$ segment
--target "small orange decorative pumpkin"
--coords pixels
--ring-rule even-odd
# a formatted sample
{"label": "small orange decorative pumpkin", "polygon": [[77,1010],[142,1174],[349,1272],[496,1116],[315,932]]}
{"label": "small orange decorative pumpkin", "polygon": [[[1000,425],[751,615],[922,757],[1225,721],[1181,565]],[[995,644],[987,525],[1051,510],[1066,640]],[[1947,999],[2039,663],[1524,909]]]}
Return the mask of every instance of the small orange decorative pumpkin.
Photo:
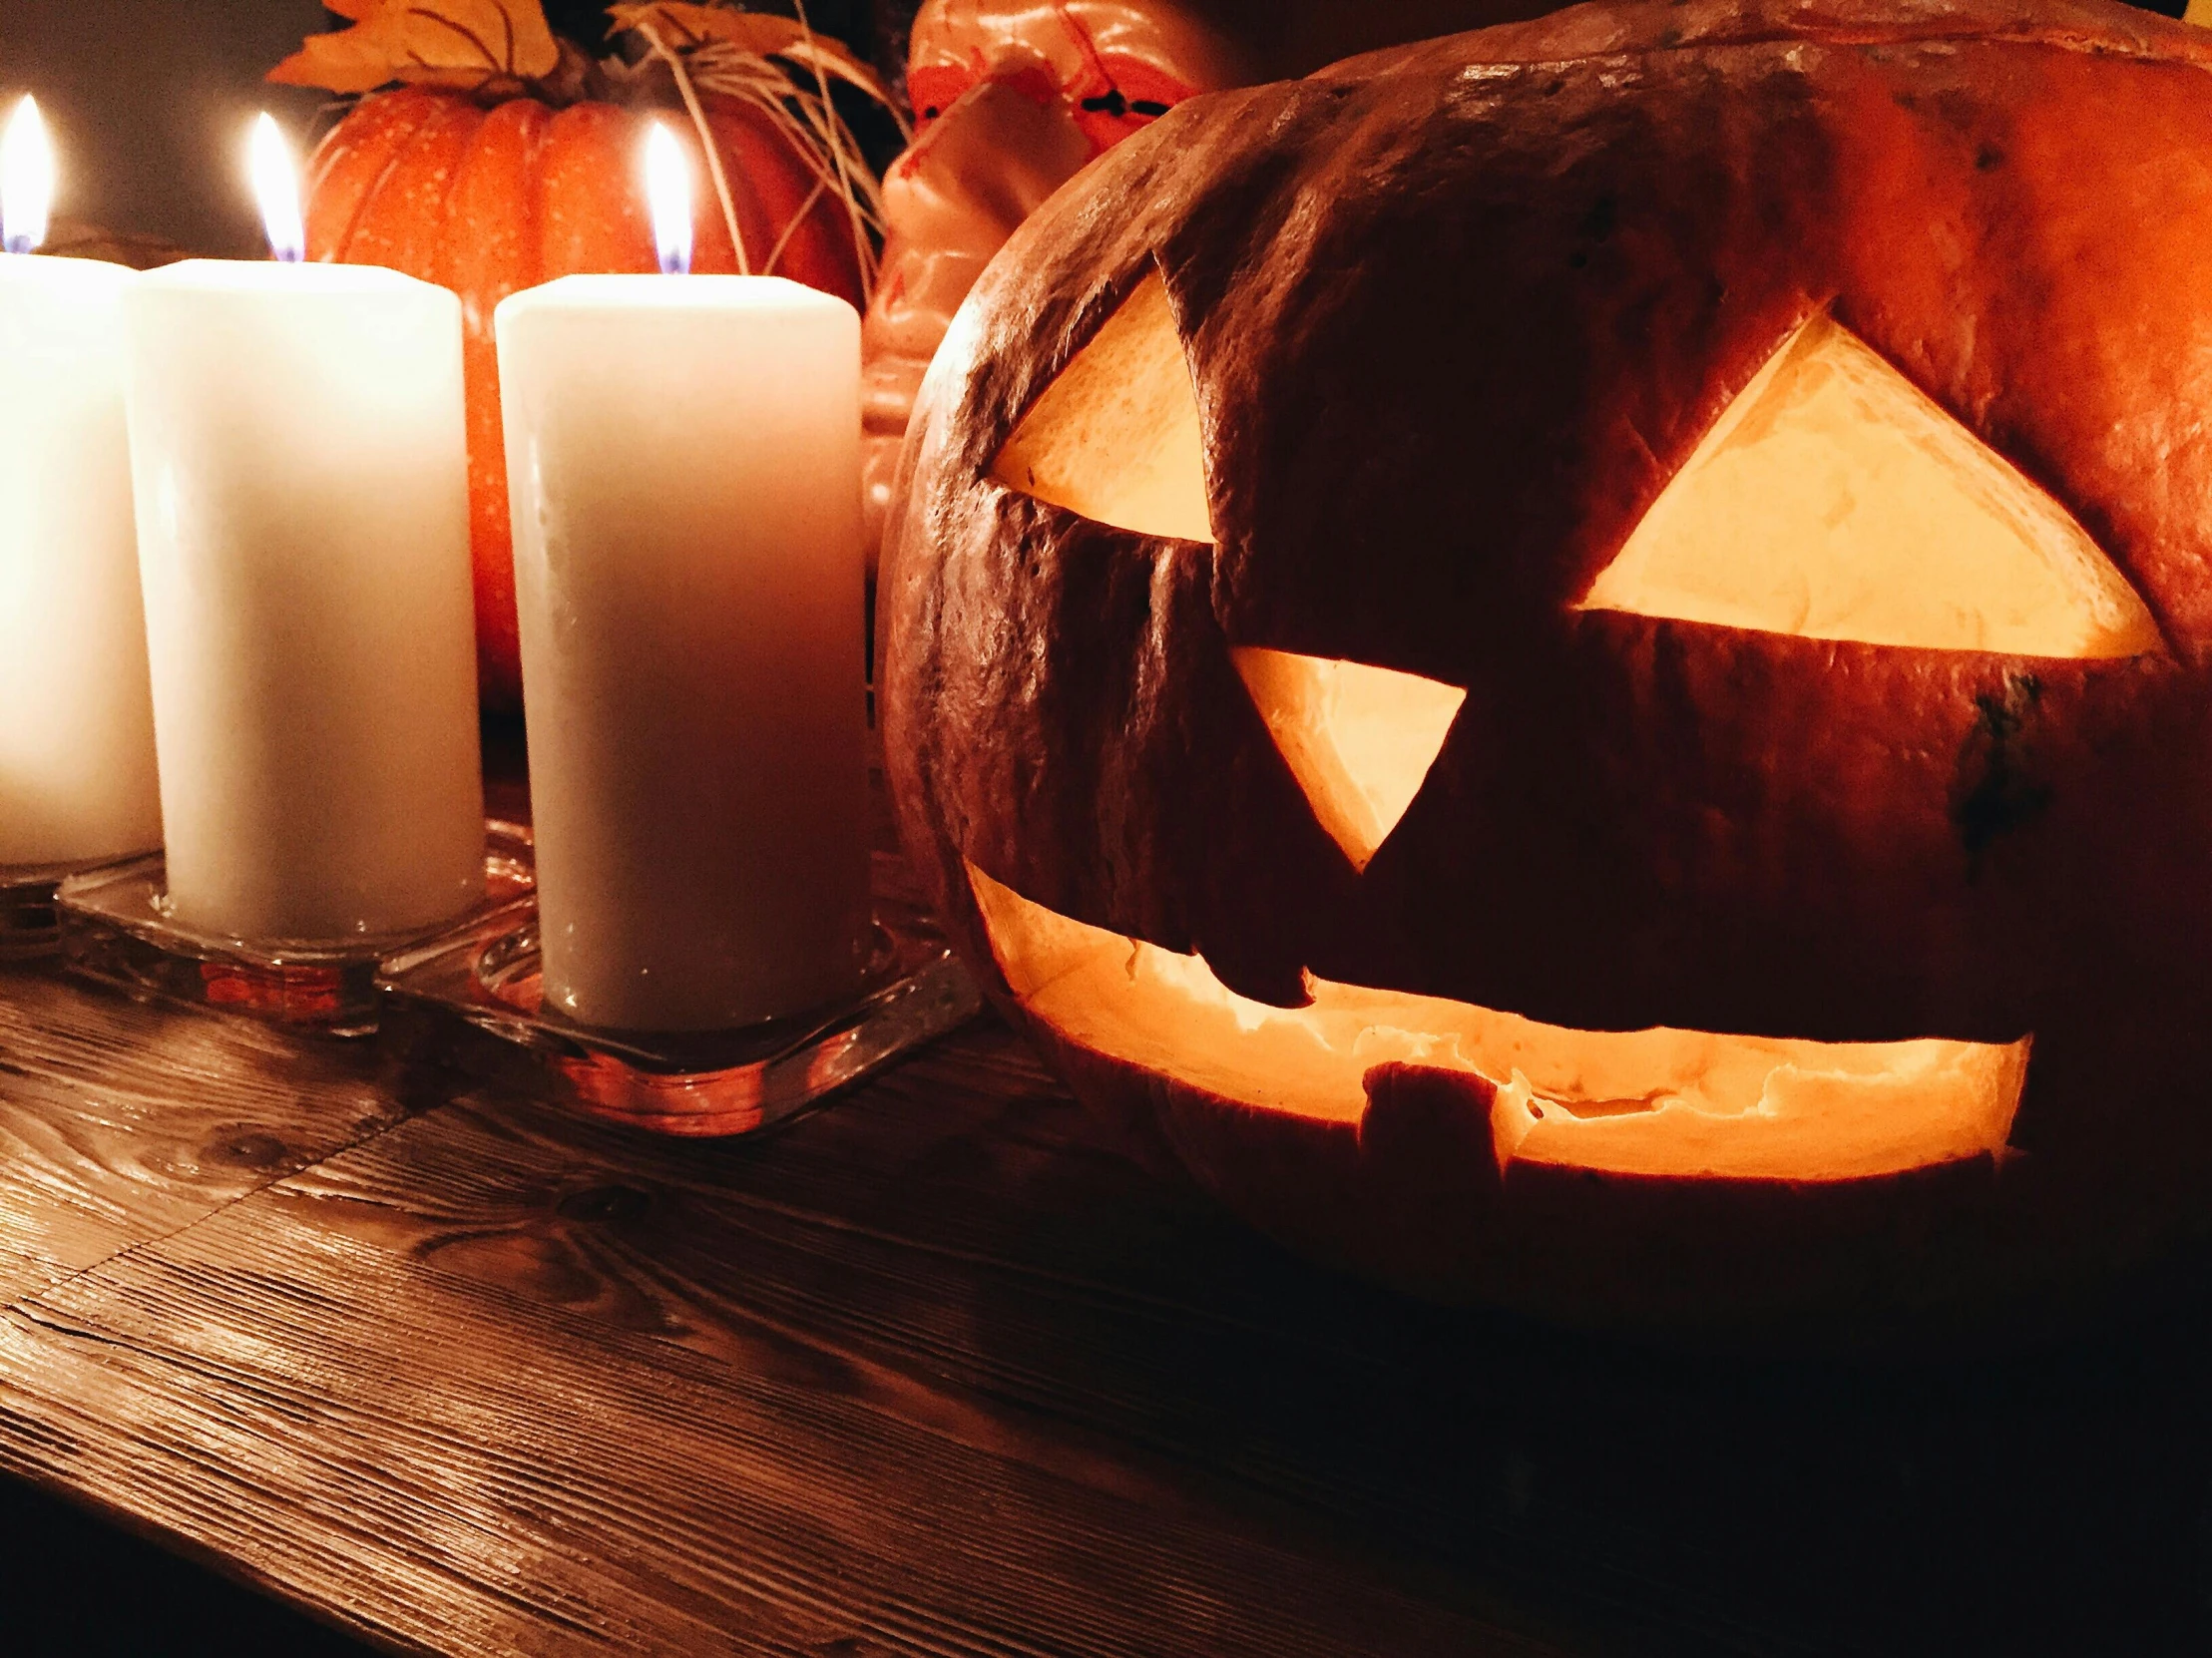
{"label": "small orange decorative pumpkin", "polygon": [[1599,1325],[1787,1330],[1814,1341],[2049,1301],[2212,1226],[2212,38],[2099,0],[1686,0],[1598,6],[1358,59],[1304,81],[1192,99],[1100,161],[1021,228],[975,290],[922,392],[881,588],[885,745],[903,830],[965,952],[1087,1102],[1279,1237],[1409,1287]]}
{"label": "small orange decorative pumpkin", "polygon": [[[700,6],[664,4],[611,7],[619,26],[651,32],[656,52],[639,69],[593,64],[549,33],[537,0],[352,0],[332,8],[356,20],[354,29],[315,38],[271,78],[354,93],[402,80],[397,90],[370,91],[322,141],[309,166],[306,216],[309,258],[387,266],[454,289],[464,302],[472,523],[481,678],[487,707],[519,707],[521,683],[493,313],[507,295],[571,273],[653,271],[658,265],[639,162],[648,125],[660,119],[690,149],[696,183],[695,270],[781,274],[863,305],[872,262],[867,235],[873,187],[822,98],[811,98],[806,122],[787,118],[780,105],[809,91],[817,68],[881,93],[863,66],[787,21]],[[764,63],[771,52],[807,72],[800,83]],[[702,126],[714,145],[710,160],[698,135]]]}

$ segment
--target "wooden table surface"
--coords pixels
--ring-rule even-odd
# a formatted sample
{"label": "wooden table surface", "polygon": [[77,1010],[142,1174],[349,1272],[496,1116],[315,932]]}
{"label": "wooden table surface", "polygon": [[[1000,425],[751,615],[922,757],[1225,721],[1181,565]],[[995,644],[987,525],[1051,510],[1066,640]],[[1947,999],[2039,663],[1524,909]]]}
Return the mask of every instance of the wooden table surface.
{"label": "wooden table surface", "polygon": [[0,982],[0,1470],[60,1490],[387,1647],[455,1653],[1212,1655],[2204,1651],[2212,1640],[2212,1297],[2192,1286],[2147,1321],[2033,1357],[1889,1373],[1669,1357],[1410,1304],[1314,1270],[1120,1159],[1011,1034],[985,1021],[786,1132],[751,1141],[677,1144],[590,1123],[387,1042],[335,1044],[11,969]]}

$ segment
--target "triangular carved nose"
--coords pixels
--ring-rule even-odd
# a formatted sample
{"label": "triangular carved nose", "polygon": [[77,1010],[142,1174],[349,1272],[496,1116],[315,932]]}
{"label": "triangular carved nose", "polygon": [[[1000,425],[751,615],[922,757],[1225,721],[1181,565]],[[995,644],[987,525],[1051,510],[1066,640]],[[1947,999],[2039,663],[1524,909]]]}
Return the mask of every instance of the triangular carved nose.
{"label": "triangular carved nose", "polygon": [[1466,695],[1466,689],[1371,665],[1252,647],[1232,648],[1232,659],[1270,733],[1321,824],[1361,872],[1412,805],[1443,746]]}

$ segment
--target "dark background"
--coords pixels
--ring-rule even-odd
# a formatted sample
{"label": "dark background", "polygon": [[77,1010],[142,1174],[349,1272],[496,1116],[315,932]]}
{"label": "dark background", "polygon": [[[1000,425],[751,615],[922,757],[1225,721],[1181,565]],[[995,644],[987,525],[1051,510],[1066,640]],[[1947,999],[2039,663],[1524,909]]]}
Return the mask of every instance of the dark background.
{"label": "dark background", "polygon": [[312,0],[0,0],[0,99],[35,94],[52,130],[62,171],[56,214],[116,229],[156,234],[197,252],[253,253],[260,245],[244,168],[245,140],[254,111],[268,108],[296,135],[305,133],[326,98],[317,92],[266,86],[259,77],[311,33],[334,21]]}

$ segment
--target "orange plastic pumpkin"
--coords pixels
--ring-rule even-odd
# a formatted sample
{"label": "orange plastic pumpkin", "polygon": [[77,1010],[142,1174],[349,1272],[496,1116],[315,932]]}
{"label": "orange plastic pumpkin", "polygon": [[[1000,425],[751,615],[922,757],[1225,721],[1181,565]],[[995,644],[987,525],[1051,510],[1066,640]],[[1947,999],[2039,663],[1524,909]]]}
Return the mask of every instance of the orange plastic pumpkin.
{"label": "orange plastic pumpkin", "polygon": [[[585,101],[559,109],[528,95],[490,104],[457,92],[405,87],[365,98],[324,140],[311,162],[307,207],[309,258],[386,265],[456,290],[464,304],[472,525],[481,675],[487,707],[519,707],[520,670],[493,313],[508,294],[572,273],[658,269],[638,160],[649,121],[660,118],[694,151],[696,270],[734,272],[738,264],[689,120],[682,115]],[[865,298],[853,227],[843,199],[820,188],[815,165],[758,109],[708,92],[703,97],[751,270],[781,274],[860,304]]]}
{"label": "orange plastic pumpkin", "polygon": [[2057,1302],[2212,1226],[2212,449],[2201,440],[2212,356],[2212,36],[2099,0],[1690,0],[1599,6],[1352,61],[1305,81],[1193,99],[1110,153],[1025,224],[977,286],[922,392],[881,591],[886,751],[904,833],[974,964],[1089,1103],[1282,1238],[1409,1287],[1599,1325],[1787,1330],[1814,1341]]}

